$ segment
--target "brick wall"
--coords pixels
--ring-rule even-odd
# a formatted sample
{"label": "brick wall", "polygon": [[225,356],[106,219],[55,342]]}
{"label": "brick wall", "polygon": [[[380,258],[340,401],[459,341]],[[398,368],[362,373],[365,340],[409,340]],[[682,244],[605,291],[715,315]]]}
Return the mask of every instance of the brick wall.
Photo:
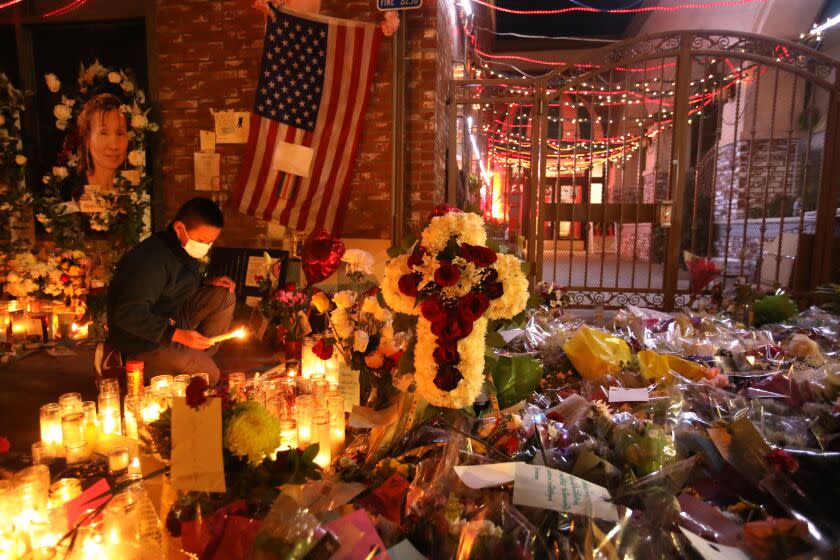
{"label": "brick wall", "polygon": [[[264,26],[263,15],[251,7],[252,0],[156,0],[158,58],[160,87],[162,182],[159,189],[164,218],[169,220],[182,202],[200,193],[193,190],[193,152],[197,150],[199,130],[213,128],[211,109],[251,110],[259,71]],[[427,0],[422,9],[401,13],[407,26],[406,111],[406,182],[408,211],[412,220],[417,220],[443,199],[445,175],[446,115],[443,94],[451,63],[451,35],[457,32],[453,7],[444,2],[440,11],[436,0]],[[342,233],[345,237],[386,238],[390,235],[391,207],[392,39],[386,37],[381,43],[377,67],[351,181],[349,209]],[[271,244],[267,223],[229,209],[224,241],[228,245],[258,246]],[[322,0],[321,14],[362,21],[379,22],[382,17],[372,0]],[[221,203],[225,201],[241,164],[244,145],[216,145],[221,156],[221,192],[212,195]]]}

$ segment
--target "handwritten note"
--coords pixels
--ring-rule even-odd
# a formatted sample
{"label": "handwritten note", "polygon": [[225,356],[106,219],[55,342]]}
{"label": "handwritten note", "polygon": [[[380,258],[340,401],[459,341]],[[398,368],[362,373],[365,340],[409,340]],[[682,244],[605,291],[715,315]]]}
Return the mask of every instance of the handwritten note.
{"label": "handwritten note", "polygon": [[273,157],[271,167],[273,169],[304,177],[309,177],[310,173],[314,150],[306,146],[299,145],[285,142],[280,142],[276,145]]}
{"label": "handwritten note", "polygon": [[186,491],[223,492],[226,490],[222,452],[221,399],[212,398],[196,410],[189,407],[184,397],[174,397],[172,405],[172,436],[171,469],[172,484],[175,489]]}
{"label": "handwritten note", "polygon": [[649,402],[649,394],[647,388],[632,388],[610,387],[608,397],[610,403],[629,402]]}
{"label": "handwritten note", "polygon": [[220,154],[216,153],[212,153],[194,152],[194,168],[195,190],[220,190]]}
{"label": "handwritten note", "polygon": [[216,144],[216,135],[214,131],[210,131],[200,130],[200,152],[210,153],[215,152]]}
{"label": "handwritten note", "polygon": [[226,111],[219,111],[213,113],[215,121],[215,140],[217,144],[226,144],[247,143],[250,126],[250,112]]}
{"label": "handwritten note", "polygon": [[517,463],[510,462],[506,463],[466,466],[459,466],[453,467],[456,473],[464,484],[470,488],[477,489],[505,484],[513,481],[515,477],[515,471]]}
{"label": "handwritten note", "polygon": [[344,398],[345,406],[345,412],[351,412],[354,406],[360,405],[360,389],[359,372],[353,370],[341,360],[339,368],[339,383],[340,395]]}

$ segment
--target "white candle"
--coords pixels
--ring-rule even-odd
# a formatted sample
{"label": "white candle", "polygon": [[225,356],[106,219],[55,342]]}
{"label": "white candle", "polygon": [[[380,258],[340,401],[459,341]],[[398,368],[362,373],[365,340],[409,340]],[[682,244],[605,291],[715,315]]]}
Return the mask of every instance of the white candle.
{"label": "white candle", "polygon": [[243,326],[237,329],[214,337],[210,337],[209,340],[214,344],[227,340],[235,338],[245,338],[247,334]]}
{"label": "white candle", "polygon": [[112,474],[127,469],[129,465],[129,451],[127,447],[120,446],[109,450],[107,455],[108,459],[109,471]]}

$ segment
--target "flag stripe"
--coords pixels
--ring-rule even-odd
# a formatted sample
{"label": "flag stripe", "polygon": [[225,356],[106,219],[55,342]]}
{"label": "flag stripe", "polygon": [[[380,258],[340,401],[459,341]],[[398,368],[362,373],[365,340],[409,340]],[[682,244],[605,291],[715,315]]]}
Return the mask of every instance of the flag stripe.
{"label": "flag stripe", "polygon": [[349,190],[350,170],[358,144],[362,118],[367,98],[365,94],[370,82],[365,79],[370,62],[374,54],[373,34],[359,34],[357,38],[357,47],[356,54],[357,64],[354,64],[357,79],[352,88],[350,95],[361,100],[360,108],[350,114],[350,127],[341,146],[342,152],[339,162],[338,172],[334,183],[337,187],[335,197],[326,198],[322,204],[318,216],[318,223],[342,224],[336,221],[336,217],[341,208],[348,202]]}
{"label": "flag stripe", "polygon": [[[282,184],[278,183],[272,191],[271,196],[262,214],[263,219],[270,221],[272,218],[282,193],[287,196],[287,200],[291,200],[297,194],[293,191],[300,182],[301,177],[292,175],[288,173],[283,173]],[[308,146],[311,141],[311,133],[300,129],[296,129],[294,137],[289,141],[296,144],[301,143]]]}
{"label": "flag stripe", "polygon": [[367,68],[367,75],[360,82],[356,98],[361,100],[358,109],[352,114],[355,121],[355,128],[350,137],[350,157],[344,159],[345,171],[344,177],[339,179],[338,184],[344,184],[346,188],[338,189],[338,204],[331,204],[327,214],[326,223],[335,224],[340,229],[343,222],[350,196],[349,180],[353,162],[352,156],[357,153],[362,134],[362,126],[363,116],[367,113],[368,91],[373,80],[374,66],[373,62],[379,51],[379,46],[382,35],[378,33],[367,33],[365,37],[365,45],[362,51],[365,55],[365,60],[360,68]]}
{"label": "flag stripe", "polygon": [[267,149],[266,142],[267,131],[271,122],[267,119],[260,117],[255,146],[254,155],[247,173],[245,187],[245,192],[240,203],[239,207],[242,212],[248,213],[250,202],[254,195],[255,191],[259,189],[262,185],[257,185],[257,178],[262,160]]}
{"label": "flag stripe", "polygon": [[[261,216],[269,200],[282,180],[286,173],[273,168],[272,165],[276,148],[281,142],[292,142],[295,137],[297,129],[296,128],[281,124],[279,127],[275,142],[273,144],[274,148],[270,152],[266,152],[265,156],[268,163],[269,171],[264,184],[269,188],[264,188],[260,193],[259,197],[255,197],[256,205],[252,215]],[[252,205],[254,204],[254,200],[252,200]]]}
{"label": "flag stripe", "polygon": [[[263,118],[252,112],[250,120],[249,136],[244,159],[237,176],[235,187],[243,184],[242,181],[246,181],[250,170],[250,163],[254,157],[260,128]],[[246,189],[244,188],[235,188],[228,204],[232,207],[239,207]]]}
{"label": "flag stripe", "polygon": [[336,150],[344,140],[341,135],[342,126],[348,111],[338,111],[339,105],[345,103],[349,100],[347,95],[349,84],[353,74],[353,63],[354,32],[343,27],[330,26],[330,35],[336,37],[335,44],[329,44],[328,59],[334,60],[333,68],[334,72],[330,106],[326,116],[327,132],[322,139],[322,146],[320,150],[324,157],[319,170],[317,179],[313,177],[308,189],[309,194],[303,202],[297,215],[292,214],[292,220],[297,223],[298,229],[307,229],[311,225],[313,229],[319,229],[320,225],[311,220],[309,215],[313,208],[317,209],[321,201],[322,191],[325,186],[335,187],[328,182],[332,176],[332,166]]}
{"label": "flag stripe", "polygon": [[[278,130],[283,125],[276,121],[269,120],[266,136],[266,148],[263,152],[256,181],[256,185],[265,185],[270,171],[271,162],[278,135]],[[248,211],[248,215],[255,215],[257,206],[261,197],[264,193],[266,189],[261,189],[252,196],[249,202]]]}

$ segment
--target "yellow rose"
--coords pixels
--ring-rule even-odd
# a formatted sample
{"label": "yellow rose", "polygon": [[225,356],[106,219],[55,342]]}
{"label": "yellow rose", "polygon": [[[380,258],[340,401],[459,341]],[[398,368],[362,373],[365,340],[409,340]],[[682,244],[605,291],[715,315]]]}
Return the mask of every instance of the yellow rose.
{"label": "yellow rose", "polygon": [[71,266],[68,272],[71,276],[76,276],[81,275],[81,271],[82,272],[80,267],[76,265],[72,265],[74,266]]}
{"label": "yellow rose", "polygon": [[316,308],[319,313],[323,313],[330,309],[330,302],[328,296],[323,292],[319,292],[312,297],[311,304]]}

